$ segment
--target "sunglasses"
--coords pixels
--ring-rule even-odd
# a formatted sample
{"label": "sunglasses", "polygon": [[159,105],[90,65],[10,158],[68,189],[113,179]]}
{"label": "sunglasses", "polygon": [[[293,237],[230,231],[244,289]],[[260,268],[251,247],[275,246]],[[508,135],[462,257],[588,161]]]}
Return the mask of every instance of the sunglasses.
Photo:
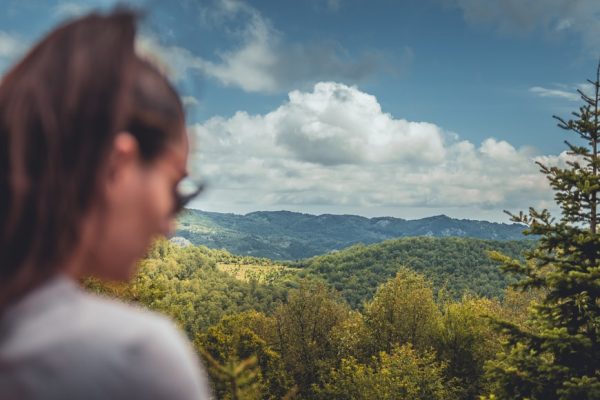
{"label": "sunglasses", "polygon": [[177,214],[183,210],[191,201],[202,193],[205,189],[205,183],[193,179],[189,177],[186,177],[179,182],[174,191],[175,206],[174,207],[174,214]]}

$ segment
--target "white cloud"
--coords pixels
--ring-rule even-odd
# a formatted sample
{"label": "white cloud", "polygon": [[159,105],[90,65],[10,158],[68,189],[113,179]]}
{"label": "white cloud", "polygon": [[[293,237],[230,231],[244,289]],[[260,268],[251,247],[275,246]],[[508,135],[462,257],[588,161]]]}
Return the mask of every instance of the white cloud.
{"label": "white cloud", "polygon": [[54,7],[53,12],[56,17],[63,18],[68,18],[80,16],[90,11],[92,6],[74,2],[63,2],[58,4]]}
{"label": "white cloud", "polygon": [[[236,0],[219,0],[214,7],[203,10],[202,19],[206,25],[225,32],[238,43],[234,47],[218,51],[214,60],[205,56],[201,57],[182,47],[163,45],[157,37],[147,33],[139,41],[139,47],[142,51],[149,52],[169,65],[174,79],[184,79],[188,73],[201,73],[205,76],[215,79],[225,86],[238,87],[248,92],[276,92],[307,83],[312,83],[322,80],[348,80],[354,82],[361,81],[382,68],[385,63],[382,56],[376,52],[361,55],[357,59],[347,56],[338,44],[324,40],[320,43],[304,44],[286,42],[284,35],[256,10],[247,4]],[[409,48],[405,48],[400,60],[395,60],[398,65],[404,66],[412,60],[413,54]]]}
{"label": "white cloud", "polygon": [[441,0],[455,6],[462,10],[465,18],[468,22],[485,26],[492,26],[505,33],[528,32],[539,30],[547,34],[560,33],[558,34],[573,33],[579,36],[586,51],[596,58],[600,49],[600,2],[596,0],[492,0],[485,1],[474,0]]}
{"label": "white cloud", "polygon": [[5,58],[14,58],[18,56],[26,49],[26,45],[22,39],[15,35],[10,34],[6,32],[0,31],[0,57]]}
{"label": "white cloud", "polygon": [[587,83],[571,84],[553,84],[551,88],[539,86],[534,86],[529,88],[529,92],[539,97],[561,99],[576,102],[583,102],[579,90],[588,96],[594,97],[594,87],[591,83],[585,82]]}
{"label": "white cloud", "polygon": [[8,33],[9,32],[0,31],[0,72],[2,72],[11,64],[16,61],[18,57],[22,55],[26,50],[28,46],[25,40],[23,40],[20,36]]}
{"label": "white cloud", "polygon": [[278,55],[273,51],[278,41],[278,35],[266,20],[255,10],[246,5],[242,7],[239,3],[232,1],[225,1],[226,7],[233,13],[244,13],[250,19],[244,30],[244,41],[240,47],[233,50],[221,52],[219,56],[220,60],[216,62],[206,62],[204,70],[206,74],[217,79],[227,86],[236,86],[251,92],[260,91],[273,92],[279,87],[275,76],[268,72],[278,63]]}
{"label": "white cloud", "polygon": [[202,59],[196,56],[188,50],[184,48],[176,46],[165,46],[161,44],[158,38],[150,34],[139,34],[136,40],[136,51],[152,61],[166,71],[171,78],[177,81],[184,79],[189,72],[194,70],[197,72],[202,71],[205,63]]}
{"label": "white cloud", "polygon": [[300,160],[326,165],[383,162],[393,162],[399,159],[416,163],[437,164],[444,158],[443,135],[434,124],[409,122],[404,120],[395,120],[388,114],[383,113],[375,97],[362,92],[354,87],[329,82],[316,84],[312,93],[294,91],[289,94],[289,102],[273,114],[274,123],[279,134],[275,141]]}
{"label": "white cloud", "polygon": [[554,89],[546,88],[538,86],[534,86],[529,89],[530,92],[540,97],[555,98],[565,99],[571,101],[580,101],[581,99],[580,95],[574,90],[570,91],[563,90],[559,89]]}
{"label": "white cloud", "polygon": [[339,212],[358,212],[406,208],[453,209],[471,212],[472,217],[494,210],[526,208],[530,205],[548,204],[551,198],[547,182],[533,162],[538,159],[556,163],[558,158],[537,158],[531,148],[516,148],[506,141],[488,138],[479,145],[464,140],[432,123],[408,121],[383,112],[376,98],[353,87],[331,82],[320,82],[309,92],[292,91],[289,100],[276,109],[263,115],[251,115],[240,111],[230,118],[215,117],[189,128],[200,144],[198,163],[213,189],[197,206],[223,210],[258,209],[300,209],[311,211],[332,207]]}
{"label": "white cloud", "polygon": [[200,103],[198,99],[192,96],[183,96],[182,99],[183,106],[189,108],[193,107],[197,107],[200,106]]}

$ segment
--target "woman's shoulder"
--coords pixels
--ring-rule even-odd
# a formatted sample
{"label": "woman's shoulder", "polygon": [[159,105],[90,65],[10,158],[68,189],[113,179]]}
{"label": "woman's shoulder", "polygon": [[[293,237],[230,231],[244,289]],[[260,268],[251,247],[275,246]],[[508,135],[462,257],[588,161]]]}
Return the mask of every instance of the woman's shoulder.
{"label": "woman's shoulder", "polygon": [[81,290],[79,294],[79,299],[75,308],[79,318],[78,325],[81,325],[81,329],[92,331],[98,334],[102,333],[107,340],[120,341],[126,342],[140,337],[147,338],[173,336],[177,337],[181,336],[172,320],[163,315],[143,308],[135,304],[121,301]]}
{"label": "woman's shoulder", "polygon": [[12,373],[28,375],[30,371],[45,368],[53,368],[53,381],[44,384],[49,387],[56,384],[60,393],[69,388],[77,389],[86,386],[85,381],[102,382],[104,392],[112,398],[167,398],[180,399],[209,397],[209,386],[204,372],[189,342],[172,321],[162,315],[111,299],[85,292],[72,281],[59,280],[48,284],[12,308],[0,321],[0,364],[14,365]]}
{"label": "woman's shoulder", "polygon": [[175,398],[188,398],[189,394],[194,394],[193,398],[208,398],[210,391],[206,376],[188,340],[174,323],[165,316],[124,303],[88,294],[87,299],[89,309],[105,313],[104,317],[95,321],[97,332],[106,333],[99,350],[113,346],[117,346],[120,357],[124,357],[123,364],[134,370],[128,372],[130,383],[135,387],[142,388],[142,392],[137,392],[135,397]]}
{"label": "woman's shoulder", "polygon": [[86,315],[95,315],[86,331],[98,339],[98,351],[105,351],[113,346],[118,352],[117,358],[122,358],[123,368],[127,368],[128,380],[132,388],[139,388],[134,397],[145,398],[171,398],[176,399],[199,398],[209,398],[210,392],[206,375],[189,341],[171,319],[157,313],[115,300],[91,294],[85,293],[84,307]]}
{"label": "woman's shoulder", "polygon": [[[26,295],[23,299],[7,309],[0,320],[0,328],[6,331],[4,345],[9,337],[21,343],[41,346],[56,341],[76,342],[80,339],[101,343],[111,342],[116,344],[142,338],[150,338],[154,336],[177,336],[178,333],[173,324],[168,318],[148,310],[110,298],[86,292],[73,280],[64,276],[57,276]],[[15,343],[11,343],[12,348],[18,348]]]}
{"label": "woman's shoulder", "polygon": [[85,298],[82,302],[82,333],[95,337],[99,345],[106,346],[119,346],[122,350],[134,354],[137,350],[144,353],[139,355],[147,358],[154,357],[161,363],[170,358],[174,358],[181,362],[186,361],[192,361],[193,350],[187,338],[171,319],[161,314],[137,306],[101,296],[85,293]]}

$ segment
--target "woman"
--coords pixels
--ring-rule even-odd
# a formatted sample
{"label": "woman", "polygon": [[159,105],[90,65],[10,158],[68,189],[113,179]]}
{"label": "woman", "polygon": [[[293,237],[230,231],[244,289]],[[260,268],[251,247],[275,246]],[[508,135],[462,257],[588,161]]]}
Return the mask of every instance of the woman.
{"label": "woman", "polygon": [[108,15],[91,14],[53,30],[4,76],[0,85],[0,399],[209,399],[207,380],[188,342],[169,320],[159,315],[85,293],[76,283],[88,275],[111,281],[126,281],[133,275],[135,262],[146,253],[153,237],[170,232],[175,214],[187,199],[176,190],[184,177],[188,148],[182,104],[175,91],[155,67],[134,53],[135,17],[131,12],[118,11]]}

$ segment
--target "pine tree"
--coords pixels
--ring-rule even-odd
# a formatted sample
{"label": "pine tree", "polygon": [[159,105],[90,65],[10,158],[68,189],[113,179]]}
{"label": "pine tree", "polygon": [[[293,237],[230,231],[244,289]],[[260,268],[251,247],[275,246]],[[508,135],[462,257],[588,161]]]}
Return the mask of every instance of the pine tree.
{"label": "pine tree", "polygon": [[600,187],[598,144],[600,137],[600,62],[594,80],[588,80],[592,88],[591,94],[578,90],[583,103],[578,112],[572,112],[573,119],[566,120],[555,116],[561,128],[574,133],[580,146],[566,141],[570,158],[565,167],[538,164],[542,173],[546,175],[555,194],[554,198],[561,211],[560,217],[554,219],[548,210],[538,211],[532,208],[525,214],[511,215],[513,220],[528,225],[526,234],[539,235],[538,247],[526,254],[524,263],[496,253],[491,256],[503,263],[503,269],[521,276],[518,287],[524,290],[541,289],[544,294],[543,299],[531,308],[527,328],[506,322],[496,322],[506,337],[506,352],[488,364],[488,375],[494,386],[493,394],[488,398],[507,399],[600,399],[600,236],[598,232],[598,207]]}

